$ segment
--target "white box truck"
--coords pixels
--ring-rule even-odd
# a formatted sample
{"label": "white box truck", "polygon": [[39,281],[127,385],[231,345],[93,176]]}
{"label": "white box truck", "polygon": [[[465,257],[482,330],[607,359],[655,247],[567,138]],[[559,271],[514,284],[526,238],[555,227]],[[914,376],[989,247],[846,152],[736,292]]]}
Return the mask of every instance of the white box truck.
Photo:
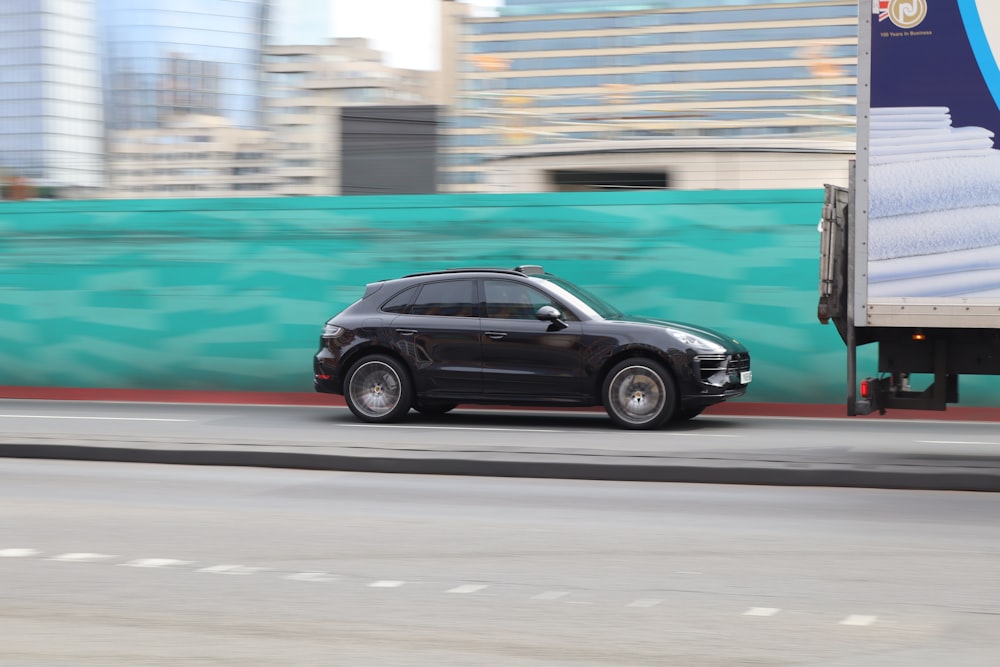
{"label": "white box truck", "polygon": [[[848,415],[897,408],[941,410],[958,401],[958,377],[963,374],[1000,375],[1000,150],[996,149],[1000,125],[1000,0],[859,0],[857,151],[848,188],[827,185],[822,219],[819,320],[835,324],[848,349]],[[878,375],[858,381],[857,347],[877,343]]]}

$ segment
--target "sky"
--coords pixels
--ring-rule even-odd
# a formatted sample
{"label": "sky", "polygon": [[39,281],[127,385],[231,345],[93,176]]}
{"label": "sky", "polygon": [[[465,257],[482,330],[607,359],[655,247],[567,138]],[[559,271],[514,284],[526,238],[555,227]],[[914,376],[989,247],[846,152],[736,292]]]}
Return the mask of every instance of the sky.
{"label": "sky", "polygon": [[[370,39],[373,48],[383,52],[386,64],[395,67],[430,70],[439,68],[438,44],[440,33],[438,22],[440,0],[331,0],[333,4],[332,19],[334,38],[363,37]],[[501,4],[501,0],[462,0],[472,5],[480,15]]]}

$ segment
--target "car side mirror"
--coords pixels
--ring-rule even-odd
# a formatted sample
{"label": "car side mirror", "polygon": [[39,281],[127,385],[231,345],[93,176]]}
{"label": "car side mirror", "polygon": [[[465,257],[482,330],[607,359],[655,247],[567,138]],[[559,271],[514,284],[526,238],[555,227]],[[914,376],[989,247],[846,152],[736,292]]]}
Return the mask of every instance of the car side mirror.
{"label": "car side mirror", "polygon": [[550,330],[566,328],[566,324],[563,320],[563,314],[555,307],[551,305],[544,305],[537,310],[535,315],[538,320],[551,322]]}

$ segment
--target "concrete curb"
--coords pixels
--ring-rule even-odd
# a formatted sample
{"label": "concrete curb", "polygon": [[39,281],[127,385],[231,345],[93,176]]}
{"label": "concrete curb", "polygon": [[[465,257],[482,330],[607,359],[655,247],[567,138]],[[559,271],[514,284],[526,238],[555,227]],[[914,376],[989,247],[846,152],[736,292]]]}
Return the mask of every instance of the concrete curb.
{"label": "concrete curb", "polygon": [[21,444],[0,444],[0,458],[144,463],[204,466],[231,466],[380,473],[535,478],[612,481],[869,488],[876,489],[1000,492],[1000,468],[889,465],[863,468],[850,464],[808,463],[767,463],[722,461],[698,464],[685,462],[662,463],[617,457],[597,463],[580,461],[571,456],[552,455],[543,460],[484,458],[355,456],[247,449],[203,450],[134,447],[130,446]]}

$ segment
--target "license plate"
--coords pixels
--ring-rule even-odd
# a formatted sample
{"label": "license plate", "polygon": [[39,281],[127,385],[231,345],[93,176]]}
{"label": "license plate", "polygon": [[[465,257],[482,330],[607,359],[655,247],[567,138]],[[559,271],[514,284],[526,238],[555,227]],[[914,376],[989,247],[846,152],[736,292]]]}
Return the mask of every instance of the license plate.
{"label": "license plate", "polygon": [[749,384],[752,380],[752,371],[744,371],[740,373],[740,384]]}

